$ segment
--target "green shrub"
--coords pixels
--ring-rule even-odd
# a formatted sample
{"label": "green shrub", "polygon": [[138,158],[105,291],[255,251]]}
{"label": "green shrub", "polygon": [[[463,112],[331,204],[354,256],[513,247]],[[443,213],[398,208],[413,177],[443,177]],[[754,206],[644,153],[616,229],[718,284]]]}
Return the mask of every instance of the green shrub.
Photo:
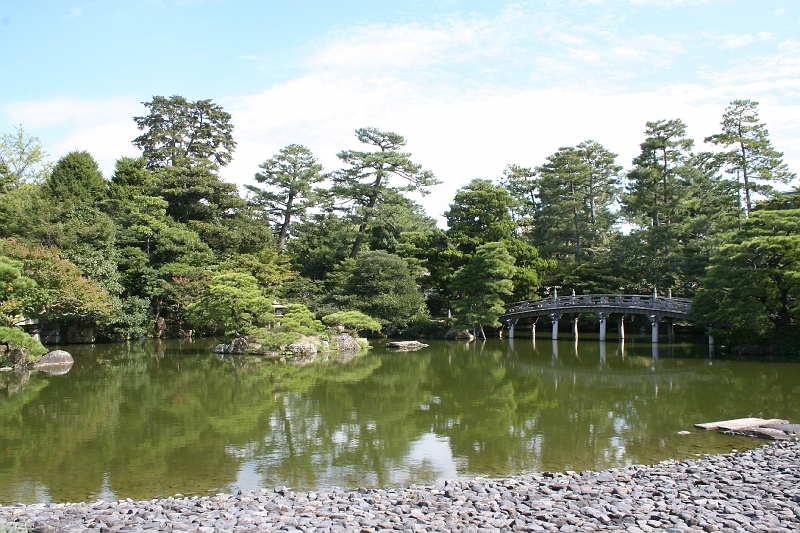
{"label": "green shrub", "polygon": [[302,304],[290,303],[288,307],[280,321],[280,326],[274,329],[278,331],[291,332],[295,332],[307,335],[314,335],[324,331],[325,327],[306,306]]}
{"label": "green shrub", "polygon": [[369,316],[359,311],[342,311],[322,317],[322,322],[330,326],[340,326],[354,330],[368,330],[377,332],[381,330],[382,326],[380,322]]}
{"label": "green shrub", "polygon": [[42,355],[48,351],[39,341],[35,340],[21,328],[0,326],[0,363],[6,362],[14,364],[24,364],[38,361]]}
{"label": "green shrub", "polygon": [[401,332],[401,337],[414,338],[419,336],[436,337],[444,337],[448,330],[452,328],[454,323],[454,319],[439,319],[437,320],[425,316],[416,318],[405,328]]}
{"label": "green shrub", "polygon": [[262,329],[256,332],[252,335],[258,343],[262,345],[262,349],[279,351],[285,348],[285,346],[295,343],[301,338],[301,334],[296,332],[271,331],[273,330]]}

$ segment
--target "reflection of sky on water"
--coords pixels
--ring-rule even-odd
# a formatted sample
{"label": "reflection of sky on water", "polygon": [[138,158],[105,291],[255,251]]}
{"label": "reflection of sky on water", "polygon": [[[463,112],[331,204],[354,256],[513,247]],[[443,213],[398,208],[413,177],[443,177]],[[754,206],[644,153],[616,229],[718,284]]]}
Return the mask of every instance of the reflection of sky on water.
{"label": "reflection of sky on water", "polygon": [[[445,479],[452,479],[458,476],[458,463],[454,460],[448,437],[440,437],[433,433],[426,433],[412,443],[404,462],[411,467],[429,464],[431,472],[436,474],[436,480]],[[399,472],[395,472],[394,475],[402,474],[408,476],[408,469],[404,469]],[[402,481],[398,481],[400,485],[407,484]]]}
{"label": "reflection of sky on water", "polygon": [[[408,453],[389,471],[389,486],[405,486],[415,483],[432,483],[439,480],[459,478],[460,461],[454,459],[448,438],[438,436],[434,433],[430,432],[421,436],[410,444]],[[266,455],[246,460],[242,463],[237,474],[236,481],[228,485],[225,490],[239,489],[245,491],[285,484],[286,481],[268,479],[271,472],[270,465],[277,466],[282,455],[279,451],[274,450]],[[329,465],[327,471],[320,476],[318,490],[326,490],[335,487],[348,487],[348,481],[356,470],[351,466],[339,466]],[[334,441],[338,444],[353,447],[345,432],[337,431],[334,435]],[[246,446],[238,450],[228,451],[240,457],[247,455],[252,456],[252,446]],[[378,478],[365,480],[363,485],[375,486]]]}
{"label": "reflection of sky on water", "polygon": [[97,498],[102,500],[111,502],[116,501],[119,499],[115,493],[111,488],[110,479],[110,475],[107,471],[103,476],[103,481],[100,492],[97,497]]}
{"label": "reflection of sky on water", "polygon": [[241,466],[237,474],[237,480],[224,489],[227,491],[233,491],[238,488],[244,492],[249,491],[256,491],[262,488],[261,477],[257,471],[258,461],[246,461]]}

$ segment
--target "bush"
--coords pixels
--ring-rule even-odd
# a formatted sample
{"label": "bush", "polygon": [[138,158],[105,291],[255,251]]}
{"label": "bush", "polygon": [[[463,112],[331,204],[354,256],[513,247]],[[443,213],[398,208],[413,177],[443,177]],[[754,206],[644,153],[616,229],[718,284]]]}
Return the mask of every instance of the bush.
{"label": "bush", "polygon": [[447,331],[453,327],[455,321],[452,319],[432,319],[428,317],[417,317],[405,328],[401,332],[401,337],[414,338],[424,336],[434,338],[443,338]]}
{"label": "bush", "polygon": [[313,335],[323,332],[325,328],[321,321],[316,320],[314,315],[304,304],[289,303],[283,317],[280,321],[280,326],[274,329],[278,331],[293,332],[309,335]]}
{"label": "bush", "polygon": [[6,362],[14,364],[22,364],[35,362],[39,360],[41,356],[49,351],[39,341],[35,340],[23,330],[21,328],[0,326],[0,363]]}
{"label": "bush", "polygon": [[382,329],[381,323],[373,318],[359,311],[342,311],[322,317],[322,322],[329,326],[340,326],[354,330],[368,330],[378,332]]}
{"label": "bush", "polygon": [[286,346],[296,342],[301,339],[301,334],[296,332],[286,332],[263,329],[254,333],[251,337],[255,339],[260,344],[262,349],[277,351],[283,350]]}

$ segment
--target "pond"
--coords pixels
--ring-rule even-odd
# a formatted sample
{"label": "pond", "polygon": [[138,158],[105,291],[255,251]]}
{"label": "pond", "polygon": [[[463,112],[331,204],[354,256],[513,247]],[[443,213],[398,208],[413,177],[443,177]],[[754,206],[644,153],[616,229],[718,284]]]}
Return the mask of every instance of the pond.
{"label": "pond", "polygon": [[65,375],[8,372],[0,374],[0,504],[130,498],[139,499],[285,486],[297,490],[430,484],[440,479],[508,475],[534,471],[593,470],[756,447],[764,441],[694,430],[693,423],[752,416],[800,421],[800,363],[731,361],[709,358],[706,345],[686,343],[651,345],[645,335],[600,344],[596,339],[566,340],[496,339],[471,344],[437,341],[417,352],[396,353],[379,346],[356,357],[332,357],[307,364],[286,364],[241,357],[221,360],[210,352],[215,341],[151,341],[127,345],[65,346],[76,357],[74,367]]}

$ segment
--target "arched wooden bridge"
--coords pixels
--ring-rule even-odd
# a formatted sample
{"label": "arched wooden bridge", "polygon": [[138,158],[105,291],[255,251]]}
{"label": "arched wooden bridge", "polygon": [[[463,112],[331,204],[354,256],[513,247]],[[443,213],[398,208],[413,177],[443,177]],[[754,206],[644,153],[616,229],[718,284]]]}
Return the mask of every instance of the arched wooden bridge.
{"label": "arched wooden bridge", "polygon": [[536,323],[540,317],[549,317],[553,325],[552,338],[557,340],[558,332],[558,321],[565,315],[572,315],[573,333],[577,338],[577,321],[581,313],[597,314],[600,324],[600,340],[606,340],[606,321],[613,315],[619,316],[619,330],[620,338],[624,338],[624,314],[646,315],[652,324],[652,342],[658,342],[658,323],[667,319],[669,339],[673,339],[672,324],[673,319],[685,320],[691,307],[691,300],[684,298],[674,298],[670,295],[661,297],[654,291],[652,295],[634,295],[600,294],[560,296],[556,294],[551,298],[546,298],[512,303],[507,306],[506,312],[499,316],[499,320],[509,326],[509,337],[513,338],[515,325],[529,323],[535,336]]}

